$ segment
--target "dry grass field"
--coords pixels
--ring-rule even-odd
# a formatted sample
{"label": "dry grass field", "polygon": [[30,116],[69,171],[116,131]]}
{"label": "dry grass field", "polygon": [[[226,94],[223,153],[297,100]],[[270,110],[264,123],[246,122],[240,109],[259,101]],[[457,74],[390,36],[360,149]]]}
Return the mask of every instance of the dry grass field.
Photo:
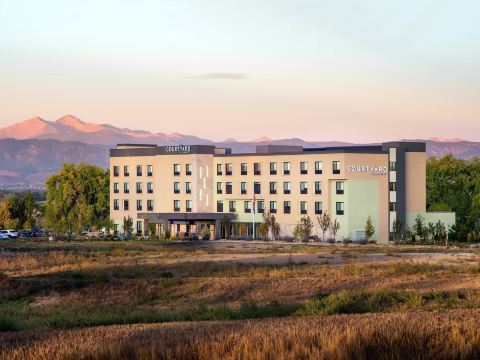
{"label": "dry grass field", "polygon": [[217,242],[183,243],[163,243],[151,241],[109,242],[44,242],[2,241],[0,248],[0,358],[25,359],[78,359],[142,359],[165,358],[231,359],[362,358],[380,357],[389,358],[479,358],[480,290],[480,258],[478,250],[427,247],[335,246]]}

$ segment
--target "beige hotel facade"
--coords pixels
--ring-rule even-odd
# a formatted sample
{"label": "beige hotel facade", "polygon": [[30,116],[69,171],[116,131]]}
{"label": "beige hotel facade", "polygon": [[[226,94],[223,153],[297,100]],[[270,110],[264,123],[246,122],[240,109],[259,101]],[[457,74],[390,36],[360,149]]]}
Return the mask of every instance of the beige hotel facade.
{"label": "beige hotel facade", "polygon": [[304,148],[296,146],[270,145],[257,146],[254,153],[234,154],[228,149],[204,145],[161,146],[144,144],[121,144],[110,150],[110,208],[116,231],[122,232],[124,218],[130,216],[133,220],[134,233],[146,235],[150,224],[155,224],[157,235],[169,228],[171,233],[193,233],[203,226],[209,226],[215,238],[225,237],[222,219],[245,223],[251,237],[253,220],[258,226],[264,212],[273,213],[280,226],[280,238],[292,238],[293,229],[302,216],[308,215],[314,223],[313,235],[321,235],[316,218],[325,211],[341,224],[336,240],[364,238],[365,223],[370,215],[376,230],[373,239],[384,244],[389,241],[396,218],[404,224],[402,230],[411,225],[418,213],[422,214],[428,222],[440,219],[449,227],[455,220],[453,213],[426,213],[426,165],[425,142],[392,142],[379,145],[320,148]]}

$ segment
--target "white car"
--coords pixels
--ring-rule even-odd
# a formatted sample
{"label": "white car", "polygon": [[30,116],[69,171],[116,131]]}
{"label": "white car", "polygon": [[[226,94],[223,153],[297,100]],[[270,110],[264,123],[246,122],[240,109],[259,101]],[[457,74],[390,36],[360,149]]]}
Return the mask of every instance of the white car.
{"label": "white car", "polygon": [[10,238],[16,238],[18,237],[18,233],[14,230],[0,230],[0,234],[5,234]]}
{"label": "white car", "polygon": [[9,238],[9,237],[6,233],[2,233],[1,229],[0,231],[0,240],[8,240]]}

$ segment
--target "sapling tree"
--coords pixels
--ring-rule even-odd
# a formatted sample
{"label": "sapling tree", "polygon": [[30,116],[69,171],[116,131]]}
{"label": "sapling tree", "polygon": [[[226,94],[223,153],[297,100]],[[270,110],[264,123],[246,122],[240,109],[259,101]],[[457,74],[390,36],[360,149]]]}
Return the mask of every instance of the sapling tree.
{"label": "sapling tree", "polygon": [[336,220],[338,219],[334,219],[333,223],[332,221],[330,227],[330,231],[333,237],[334,242],[336,240],[336,236],[340,228],[340,223]]}
{"label": "sapling tree", "polygon": [[317,216],[317,220],[319,224],[320,228],[322,232],[322,240],[324,243],[325,239],[325,235],[330,228],[331,224],[331,219],[329,214],[325,211],[322,215]]}
{"label": "sapling tree", "polygon": [[313,227],[313,223],[310,217],[308,216],[303,216],[300,220],[295,227],[294,232],[294,237],[304,242],[308,242],[309,238],[310,238]]}
{"label": "sapling tree", "polygon": [[393,231],[395,238],[394,240],[398,240],[400,237],[401,232],[403,227],[403,223],[402,220],[398,219],[396,219],[393,223]]}
{"label": "sapling tree", "polygon": [[368,242],[373,236],[375,232],[375,228],[372,222],[371,216],[368,216],[365,227],[365,237]]}
{"label": "sapling tree", "polygon": [[129,216],[125,217],[124,217],[122,226],[124,231],[124,235],[127,236],[129,236],[133,231],[133,219]]}
{"label": "sapling tree", "polygon": [[415,221],[413,227],[413,231],[414,231],[416,236],[417,236],[423,241],[425,241],[427,236],[427,229],[425,225],[424,218],[419,214],[415,217]]}

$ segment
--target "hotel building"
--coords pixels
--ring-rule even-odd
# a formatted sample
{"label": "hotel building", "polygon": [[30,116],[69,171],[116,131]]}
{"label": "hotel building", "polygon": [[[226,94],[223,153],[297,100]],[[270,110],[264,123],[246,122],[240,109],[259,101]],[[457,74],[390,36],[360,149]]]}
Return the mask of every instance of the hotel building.
{"label": "hotel building", "polygon": [[303,148],[298,146],[258,145],[254,153],[234,154],[228,149],[202,145],[180,146],[162,146],[142,144],[121,144],[110,150],[110,208],[116,231],[123,232],[122,226],[125,217],[132,217],[134,232],[146,235],[150,224],[155,224],[157,234],[168,228],[172,234],[197,232],[199,227],[208,225],[215,238],[226,236],[222,224],[225,219],[246,224],[251,237],[253,219],[258,226],[264,212],[273,213],[280,226],[280,238],[291,238],[295,226],[302,216],[308,215],[314,223],[313,234],[321,235],[316,218],[325,211],[341,224],[336,240],[348,239],[355,240],[364,238],[365,223],[370,215],[376,230],[373,239],[385,243],[392,237],[395,219],[399,219],[405,225],[411,227],[417,214],[422,214],[429,223],[441,219],[447,227],[455,222],[453,213],[426,213],[426,165],[425,142],[389,142],[381,145],[320,148]]}

